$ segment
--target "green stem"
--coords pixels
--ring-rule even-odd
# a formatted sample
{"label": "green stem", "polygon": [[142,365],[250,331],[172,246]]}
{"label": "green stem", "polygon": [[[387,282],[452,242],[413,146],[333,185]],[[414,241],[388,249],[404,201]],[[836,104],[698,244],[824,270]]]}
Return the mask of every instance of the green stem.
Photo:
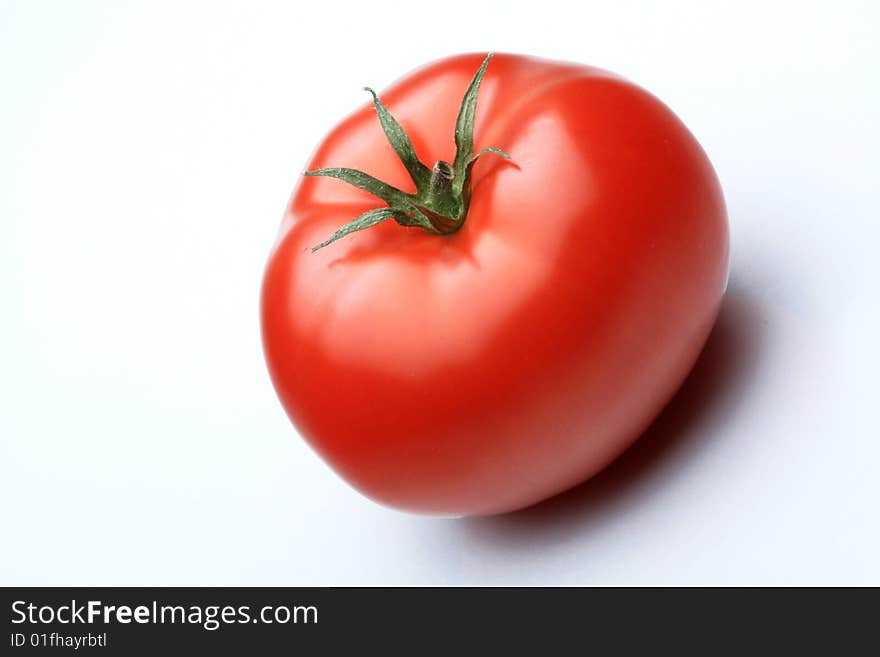
{"label": "green stem", "polygon": [[426,201],[428,206],[432,207],[437,213],[450,215],[456,212],[456,201],[453,190],[454,171],[451,164],[441,160],[436,162],[431,173]]}
{"label": "green stem", "polygon": [[386,202],[388,207],[369,211],[352,220],[333,233],[327,240],[311,249],[316,251],[353,232],[366,229],[388,219],[393,219],[402,226],[415,226],[435,234],[449,234],[458,230],[466,218],[471,193],[470,178],[473,165],[482,154],[493,153],[509,159],[507,152],[497,148],[486,148],[473,154],[473,130],[478,91],[487,67],[493,56],[490,52],[472,79],[462,100],[455,128],[456,155],[453,164],[440,160],[430,169],[419,160],[408,135],[370,88],[365,88],[371,94],[380,124],[389,142],[406,168],[416,187],[416,194],[409,194],[356,169],[340,168],[326,168],[304,172],[308,176],[326,176],[336,178],[374,195]]}

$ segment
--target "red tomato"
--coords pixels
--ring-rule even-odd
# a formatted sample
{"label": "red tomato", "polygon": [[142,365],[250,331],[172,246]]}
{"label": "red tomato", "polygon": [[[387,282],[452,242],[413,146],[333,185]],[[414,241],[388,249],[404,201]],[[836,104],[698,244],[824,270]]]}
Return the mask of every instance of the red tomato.
{"label": "red tomato", "polygon": [[[654,96],[612,73],[583,66],[500,53],[490,62],[478,94],[474,150],[493,145],[507,150],[512,160],[486,154],[472,170],[470,207],[454,232],[443,234],[387,221],[344,237],[313,253],[311,248],[363,212],[388,206],[369,193],[332,177],[304,177],[293,194],[264,276],[261,311],[265,356],[278,397],[301,435],[348,482],[372,499],[403,510],[450,515],[496,514],[528,506],[586,480],[607,465],[636,439],[671,398],[692,367],[716,319],[728,272],[728,230],[722,191],[708,158],[682,122]],[[421,162],[454,161],[453,131],[462,96],[484,56],[466,55],[441,60],[412,73],[379,96],[407,133]],[[385,135],[373,107],[366,105],[337,126],[320,145],[309,167],[353,167],[411,194],[418,190]]]}

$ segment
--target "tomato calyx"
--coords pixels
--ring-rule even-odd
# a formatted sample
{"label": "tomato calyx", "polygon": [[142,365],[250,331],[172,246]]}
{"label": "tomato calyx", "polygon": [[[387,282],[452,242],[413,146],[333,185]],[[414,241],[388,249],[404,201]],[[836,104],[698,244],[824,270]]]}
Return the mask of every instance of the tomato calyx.
{"label": "tomato calyx", "polygon": [[368,211],[342,226],[326,240],[310,249],[314,252],[351,233],[369,228],[389,219],[393,219],[402,226],[419,227],[429,232],[441,235],[453,233],[459,229],[466,218],[471,196],[470,178],[473,165],[482,155],[492,153],[510,160],[509,154],[498,148],[485,148],[474,155],[473,129],[479,88],[493,54],[489,53],[471,81],[462,100],[454,132],[456,154],[452,164],[439,160],[431,170],[418,158],[409,136],[369,87],[365,88],[371,95],[383,131],[415,184],[416,194],[408,193],[356,169],[337,167],[305,171],[304,175],[336,178],[370,193],[386,202],[388,206]]}

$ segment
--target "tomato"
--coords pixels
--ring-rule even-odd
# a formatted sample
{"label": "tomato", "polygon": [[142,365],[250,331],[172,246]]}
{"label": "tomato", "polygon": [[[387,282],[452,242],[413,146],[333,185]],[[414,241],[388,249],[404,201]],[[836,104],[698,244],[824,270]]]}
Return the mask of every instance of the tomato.
{"label": "tomato", "polygon": [[[499,53],[490,63],[480,55],[456,56],[430,64],[404,78],[335,127],[318,148],[291,199],[264,275],[261,309],[265,358],[280,401],[300,434],[350,484],[377,502],[408,511],[458,516],[501,513],[530,505],[590,478],[631,445],[674,394],[693,365],[715,321],[728,273],[728,227],[721,188],[707,156],[681,121],[657,98],[617,75],[596,68]],[[462,163],[484,146],[505,149],[480,156],[458,198],[451,192],[435,203],[414,201],[463,172]],[[462,130],[460,103],[470,82],[478,92],[472,145]],[[356,168],[400,191],[365,191],[373,179],[327,167]],[[357,230],[323,245],[343,225],[365,215]]]}

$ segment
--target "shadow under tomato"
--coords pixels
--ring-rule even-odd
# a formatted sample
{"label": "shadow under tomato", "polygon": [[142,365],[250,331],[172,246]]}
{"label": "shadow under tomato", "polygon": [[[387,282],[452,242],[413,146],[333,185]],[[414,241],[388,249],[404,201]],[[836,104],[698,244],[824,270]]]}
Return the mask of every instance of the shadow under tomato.
{"label": "shadow under tomato", "polygon": [[672,400],[649,428],[630,449],[598,475],[577,487],[524,510],[498,516],[455,520],[471,540],[495,544],[558,542],[583,531],[594,520],[613,511],[647,488],[662,483],[663,475],[674,476],[674,470],[682,465],[687,455],[703,446],[711,433],[707,428],[733,411],[746,391],[759,359],[767,322],[758,306],[741,293],[731,288],[726,295],[715,326],[693,370]]}

